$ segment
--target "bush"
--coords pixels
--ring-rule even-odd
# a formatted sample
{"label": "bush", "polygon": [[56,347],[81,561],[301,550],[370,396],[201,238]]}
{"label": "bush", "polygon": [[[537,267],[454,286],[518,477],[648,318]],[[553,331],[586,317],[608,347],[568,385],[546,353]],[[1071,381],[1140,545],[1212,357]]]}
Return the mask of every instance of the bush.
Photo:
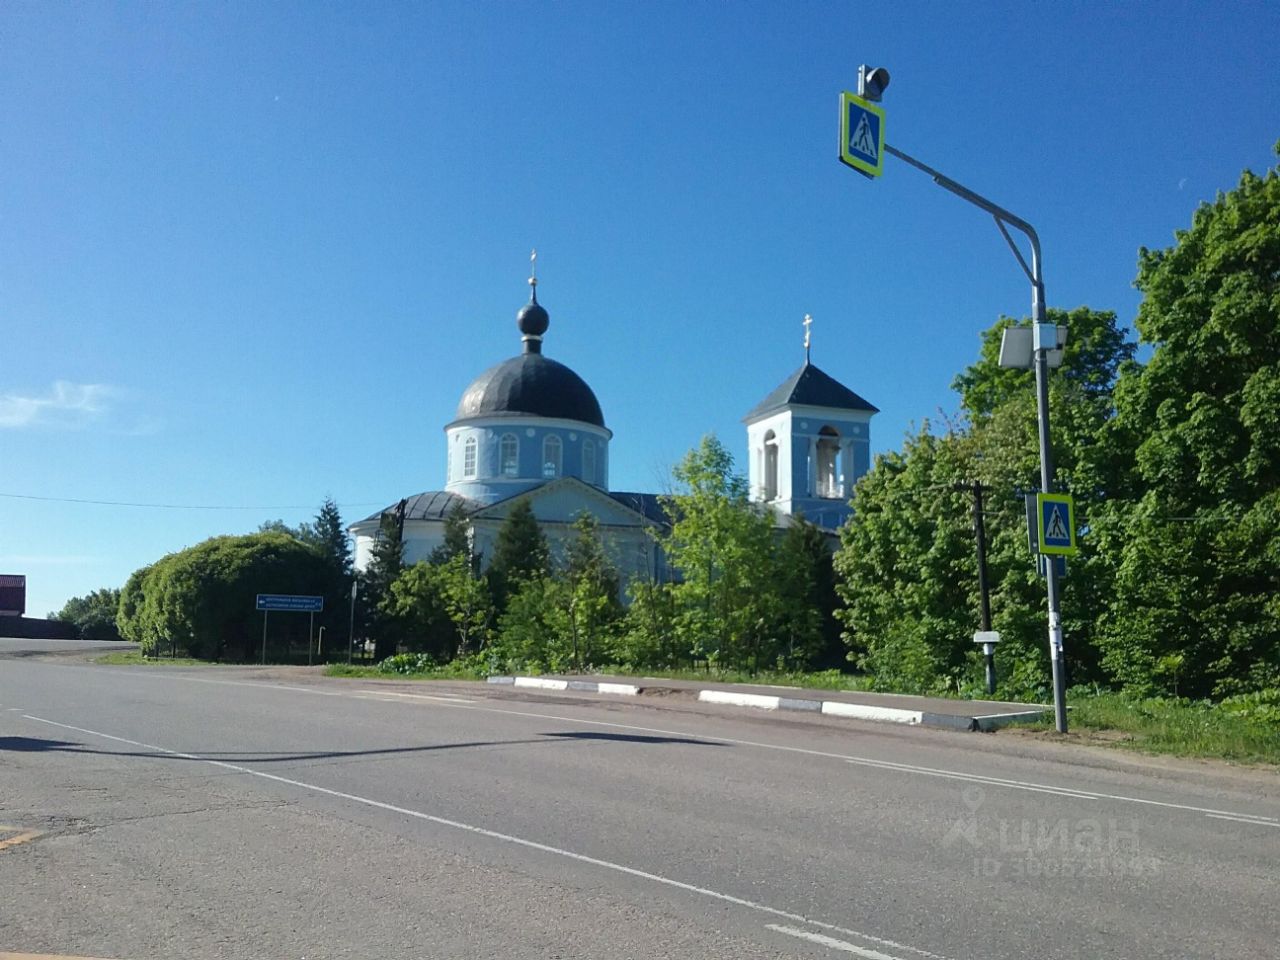
{"label": "bush", "polygon": [[413,675],[432,672],[438,665],[434,658],[424,653],[405,653],[391,656],[380,662],[377,668],[380,673],[390,674]]}

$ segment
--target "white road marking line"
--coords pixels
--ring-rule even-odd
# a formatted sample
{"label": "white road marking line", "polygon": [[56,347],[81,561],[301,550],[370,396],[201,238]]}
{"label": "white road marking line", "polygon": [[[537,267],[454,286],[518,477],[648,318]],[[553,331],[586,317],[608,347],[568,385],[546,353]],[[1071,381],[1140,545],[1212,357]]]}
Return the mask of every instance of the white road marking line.
{"label": "white road marking line", "polygon": [[1072,789],[1038,785],[1015,781],[989,777],[984,775],[935,770],[928,768],[915,768],[886,761],[862,760],[849,760],[853,764],[878,767],[883,769],[896,770],[905,769],[913,773],[1004,787],[1032,792],[1044,793],[1085,800],[1098,800],[1096,795]]}
{"label": "white road marking line", "polygon": [[809,918],[799,914],[646,871],[509,834],[433,815],[419,811],[230,763],[125,738],[24,713],[24,719],[201,763],[360,804],[477,835],[577,861],[775,916],[789,921],[807,924],[898,950],[905,950],[932,960],[950,960],[941,955],[855,930]]}
{"label": "white road marking line", "polygon": [[[1045,792],[1081,799],[1104,799],[1204,814],[1215,814],[1227,817],[1245,817],[1264,826],[1280,825],[1280,818],[1249,814],[1131,796],[1073,789],[1054,785],[984,776],[963,772],[899,763],[812,749],[733,738],[712,734],[674,730],[469,704],[440,703],[439,705],[461,709],[658,734],[674,737],[690,738],[845,761],[849,763],[919,775],[950,777],[959,780],[976,778],[986,784],[1035,792]],[[309,688],[253,681],[216,680],[169,673],[151,673],[144,675],[153,678],[275,689],[330,696],[355,697],[359,692],[322,691]]]}
{"label": "white road marking line", "polygon": [[1263,818],[1256,818],[1250,815],[1238,816],[1231,816],[1223,814],[1211,813],[1207,813],[1206,816],[1211,818],[1245,823],[1262,826],[1275,827],[1280,828],[1280,823],[1270,822]]}
{"label": "white road marking line", "polygon": [[771,924],[766,924],[766,929],[804,939],[830,948],[857,955],[872,960],[902,960],[895,957],[873,950],[869,950],[847,942],[821,934],[786,926]]}
{"label": "white road marking line", "polygon": [[378,698],[403,698],[454,703],[474,703],[473,699],[447,695],[433,695],[386,691],[375,691]]}

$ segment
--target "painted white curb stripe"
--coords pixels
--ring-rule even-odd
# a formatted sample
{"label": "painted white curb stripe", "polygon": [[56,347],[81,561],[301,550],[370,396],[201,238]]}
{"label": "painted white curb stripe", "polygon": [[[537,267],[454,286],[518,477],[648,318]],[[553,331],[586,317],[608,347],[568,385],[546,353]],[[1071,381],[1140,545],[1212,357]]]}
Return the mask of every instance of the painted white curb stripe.
{"label": "painted white curb stripe", "polygon": [[597,692],[602,693],[634,696],[639,694],[639,687],[635,685],[606,682],[602,682],[597,685]]}
{"label": "painted white curb stripe", "polygon": [[704,702],[738,706],[744,706],[770,710],[775,710],[779,708],[780,697],[754,694],[738,693],[728,691],[708,690],[700,690],[698,696],[699,701]]}
{"label": "painted white curb stripe", "polygon": [[514,686],[521,687],[526,687],[556,690],[566,690],[569,683],[565,680],[550,679],[535,677],[516,677],[514,680]]}
{"label": "painted white curb stripe", "polygon": [[921,724],[923,712],[901,709],[823,700],[821,712],[825,715],[839,716],[860,719],[896,722],[910,724]]}

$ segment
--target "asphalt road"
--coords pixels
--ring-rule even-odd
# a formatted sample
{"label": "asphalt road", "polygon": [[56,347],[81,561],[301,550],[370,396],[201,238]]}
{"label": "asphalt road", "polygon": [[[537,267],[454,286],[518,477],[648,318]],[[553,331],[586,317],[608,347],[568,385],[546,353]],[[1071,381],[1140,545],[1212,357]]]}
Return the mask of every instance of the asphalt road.
{"label": "asphalt road", "polygon": [[1050,746],[1030,740],[815,719],[770,717],[692,705],[610,702],[591,696],[544,696],[469,684],[396,684],[327,680],[307,671],[103,666],[68,657],[13,657],[26,643],[0,641],[0,950],[116,958],[414,957],[965,958],[1272,958],[1280,953],[1280,777]]}

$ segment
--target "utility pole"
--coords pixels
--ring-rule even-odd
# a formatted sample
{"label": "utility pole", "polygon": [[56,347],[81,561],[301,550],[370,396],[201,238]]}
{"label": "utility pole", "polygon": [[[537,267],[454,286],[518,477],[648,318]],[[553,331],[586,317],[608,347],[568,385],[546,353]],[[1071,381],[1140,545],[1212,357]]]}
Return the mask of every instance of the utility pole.
{"label": "utility pole", "polygon": [[[991,634],[991,620],[990,591],[987,570],[987,551],[983,501],[984,485],[977,479],[970,484],[956,484],[955,490],[971,492],[973,499],[972,516],[975,535],[976,555],[980,601],[980,629],[983,634]],[[996,685],[996,675],[994,661],[994,647],[989,643],[984,643],[985,663],[985,685],[987,694],[994,694]]]}
{"label": "utility pole", "polygon": [[983,515],[983,496],[984,486],[980,481],[974,480],[971,487],[973,498],[973,519],[976,543],[978,575],[981,609],[981,631],[991,631],[991,624],[990,594],[986,560],[987,555],[984,516]]}

